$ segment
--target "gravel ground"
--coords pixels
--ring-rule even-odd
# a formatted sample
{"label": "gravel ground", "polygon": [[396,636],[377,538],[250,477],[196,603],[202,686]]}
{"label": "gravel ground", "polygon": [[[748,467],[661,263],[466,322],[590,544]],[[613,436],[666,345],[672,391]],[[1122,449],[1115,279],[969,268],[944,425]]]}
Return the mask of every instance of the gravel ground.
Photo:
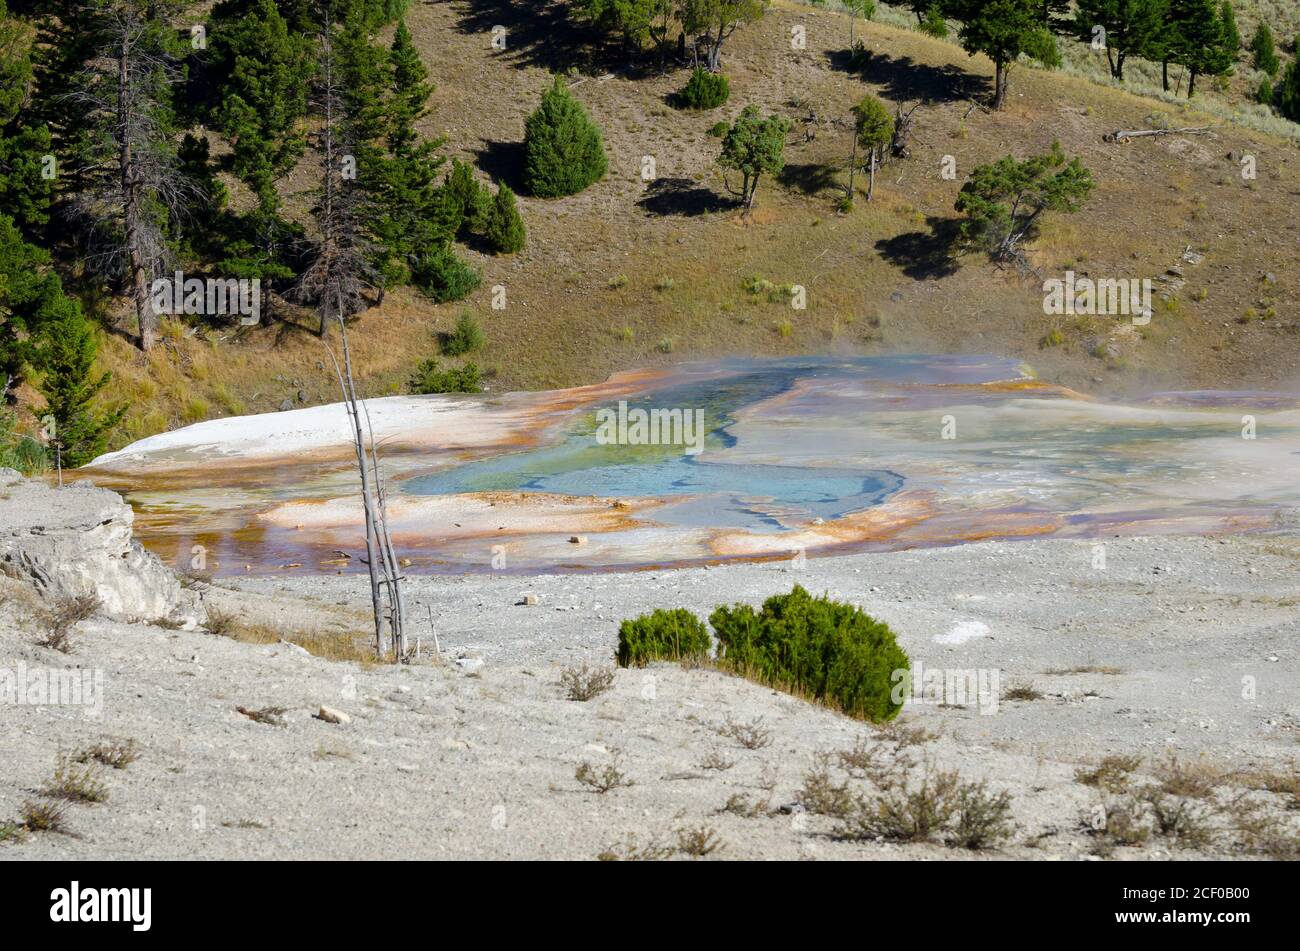
{"label": "gravel ground", "polygon": [[[1111,850],[1079,825],[1106,797],[1074,779],[1077,768],[1110,753],[1140,754],[1142,777],[1155,777],[1168,755],[1222,774],[1214,804],[1246,795],[1280,820],[1294,846],[1296,815],[1277,794],[1241,792],[1247,772],[1294,778],[1300,735],[1300,538],[1280,535],[1106,540],[1102,569],[1092,543],[1051,540],[814,559],[801,569],[782,564],[598,575],[427,577],[410,579],[407,596],[418,619],[432,606],[444,659],[399,669],[326,661],[287,644],[255,645],[203,633],[97,621],[83,622],[70,657],[35,646],[21,610],[0,619],[0,668],[77,666],[104,672],[103,711],[97,719],[72,706],[20,704],[6,711],[0,739],[0,820],[18,815],[52,775],[57,753],[109,739],[134,739],[142,755],[125,770],[100,769],[108,801],[68,806],[69,835],[41,834],[0,846],[0,858],[258,857],[263,858],[474,857],[593,858],[603,851],[676,845],[706,831],[722,843],[717,858],[1185,857],[1254,854],[1220,810],[1208,845],[1165,835]],[[586,703],[569,701],[558,681],[566,665],[610,663],[619,619],[658,607],[685,606],[705,614],[719,602],[756,601],[797,584],[852,601],[891,624],[913,660],[931,669],[999,669],[1002,684],[1033,683],[1041,698],[999,701],[996,711],[918,703],[902,713],[899,732],[883,733],[789,696],[712,670],[663,665],[615,672],[610,690]],[[864,736],[916,781],[930,770],[952,770],[1011,794],[1015,834],[993,851],[837,838],[835,819],[803,812],[801,787],[819,752],[846,750]],[[366,582],[357,576],[239,578],[204,592],[209,603],[290,629],[364,629]],[[574,776],[583,762],[633,783],[598,794]],[[771,743],[750,750],[725,728],[760,721]],[[235,707],[285,707],[282,727],[253,722]],[[878,787],[834,768],[830,778],[869,798]],[[312,716],[323,703],[346,712],[352,722],[334,725]],[[753,819],[720,809],[735,795],[761,810]],[[916,726],[938,737],[907,745]]]}

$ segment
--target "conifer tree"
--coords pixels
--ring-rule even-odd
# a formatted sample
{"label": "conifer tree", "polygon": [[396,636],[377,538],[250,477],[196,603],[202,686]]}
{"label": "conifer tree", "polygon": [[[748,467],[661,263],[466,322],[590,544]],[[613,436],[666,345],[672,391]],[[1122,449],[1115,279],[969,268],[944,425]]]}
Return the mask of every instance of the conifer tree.
{"label": "conifer tree", "polygon": [[1078,0],[1072,31],[1082,42],[1091,43],[1097,37],[1096,28],[1101,28],[1110,71],[1113,78],[1123,81],[1125,62],[1130,55],[1143,55],[1161,31],[1164,0]]}
{"label": "conifer tree", "polygon": [[52,154],[51,138],[47,126],[38,120],[27,106],[32,97],[35,83],[32,50],[34,30],[7,10],[4,0],[0,0],[0,213],[10,216],[30,238],[47,221],[53,181],[44,175],[44,156]]}
{"label": "conifer tree", "polygon": [[1261,20],[1253,36],[1250,47],[1252,52],[1252,65],[1272,77],[1276,77],[1280,64],[1276,51],[1274,38],[1270,28],[1266,22]]}
{"label": "conifer tree", "polygon": [[525,121],[525,183],[530,193],[538,197],[560,197],[577,193],[604,176],[607,170],[607,161],[599,128],[589,119],[584,108],[570,93],[562,77],[556,75],[552,85],[544,94],[539,108]]}
{"label": "conifer tree", "polygon": [[515,196],[507,184],[501,182],[489,212],[485,235],[489,243],[497,253],[507,254],[516,253],[524,248],[526,237],[525,227],[517,207]]}
{"label": "conifer tree", "polygon": [[47,327],[40,353],[40,361],[43,371],[39,388],[46,401],[45,413],[54,418],[52,437],[57,444],[62,466],[75,467],[88,462],[105,451],[108,436],[126,413],[125,406],[98,408],[96,398],[112,378],[109,372],[96,373],[94,366],[98,348],[94,329],[82,314],[80,306],[73,299],[63,298],[52,321]]}
{"label": "conifer tree", "polygon": [[1006,99],[1009,72],[1022,54],[1049,67],[1060,65],[1060,57],[1055,40],[1044,22],[1044,9],[1041,0],[948,0],[943,6],[944,11],[960,22],[959,39],[964,49],[970,54],[983,53],[993,60],[995,67],[993,110],[1002,109]]}

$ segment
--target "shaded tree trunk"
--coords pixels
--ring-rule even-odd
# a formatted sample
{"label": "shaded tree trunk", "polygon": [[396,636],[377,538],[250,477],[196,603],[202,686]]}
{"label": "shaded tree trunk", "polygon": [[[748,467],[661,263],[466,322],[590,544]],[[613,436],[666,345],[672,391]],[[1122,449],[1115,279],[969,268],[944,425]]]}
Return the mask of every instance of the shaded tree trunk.
{"label": "shaded tree trunk", "polygon": [[1005,102],[1008,81],[1009,65],[1004,60],[995,60],[995,93],[991,108],[996,111],[1002,109]]}

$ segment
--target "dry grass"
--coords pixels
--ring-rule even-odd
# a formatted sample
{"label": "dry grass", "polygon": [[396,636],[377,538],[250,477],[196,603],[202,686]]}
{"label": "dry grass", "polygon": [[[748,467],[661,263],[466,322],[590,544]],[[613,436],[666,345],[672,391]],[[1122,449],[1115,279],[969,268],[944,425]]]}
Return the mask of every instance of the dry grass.
{"label": "dry grass", "polygon": [[39,620],[45,630],[36,644],[67,654],[74,651],[72,635],[77,624],[93,616],[100,606],[100,600],[94,595],[85,595],[77,597],[62,598],[40,615]]}
{"label": "dry grass", "polygon": [[100,803],[109,799],[106,785],[98,777],[95,768],[78,762],[73,754],[60,754],[56,768],[53,776],[40,791],[42,795],[49,798],[81,803]]}
{"label": "dry grass", "polygon": [[1042,699],[1044,694],[1035,687],[1031,681],[1014,681],[1002,692],[1001,699],[1011,701],[1032,701]]}
{"label": "dry grass", "polygon": [[252,644],[288,643],[302,648],[314,656],[331,661],[355,663],[370,667],[378,662],[375,652],[373,634],[355,633],[332,633],[278,628],[265,624],[249,623],[236,615],[209,608],[206,627],[209,633]]}
{"label": "dry grass", "polygon": [[41,800],[27,800],[21,805],[20,814],[22,825],[28,832],[49,832],[65,834],[71,834],[66,824],[66,807],[64,803]]}
{"label": "dry grass", "polygon": [[717,751],[711,751],[704,756],[698,764],[699,768],[706,770],[721,771],[729,770],[735,766],[735,761],[728,758],[723,754]]}
{"label": "dry grass", "polygon": [[714,829],[706,826],[680,828],[677,833],[677,852],[693,858],[701,858],[717,852],[724,848],[724,844]]}
{"label": "dry grass", "polygon": [[1122,792],[1128,788],[1131,780],[1131,774],[1141,766],[1140,756],[1110,755],[1101,759],[1095,767],[1082,767],[1076,771],[1075,776],[1077,782],[1116,793]]}
{"label": "dry grass", "polygon": [[286,725],[282,717],[287,712],[287,708],[279,706],[269,706],[261,708],[249,708],[242,706],[237,706],[235,711],[255,722],[278,727],[282,727]]}
{"label": "dry grass", "polygon": [[93,761],[113,769],[122,770],[139,758],[139,751],[134,739],[123,742],[99,743],[79,751],[73,754],[73,761],[79,764],[86,764]]}

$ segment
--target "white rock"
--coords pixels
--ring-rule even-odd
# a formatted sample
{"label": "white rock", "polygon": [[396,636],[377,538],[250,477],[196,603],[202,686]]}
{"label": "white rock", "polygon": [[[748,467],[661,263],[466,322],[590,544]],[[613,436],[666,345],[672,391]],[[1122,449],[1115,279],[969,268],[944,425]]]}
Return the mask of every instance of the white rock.
{"label": "white rock", "polygon": [[317,717],[324,722],[336,724],[347,724],[351,722],[351,717],[342,711],[323,705],[319,709]]}

